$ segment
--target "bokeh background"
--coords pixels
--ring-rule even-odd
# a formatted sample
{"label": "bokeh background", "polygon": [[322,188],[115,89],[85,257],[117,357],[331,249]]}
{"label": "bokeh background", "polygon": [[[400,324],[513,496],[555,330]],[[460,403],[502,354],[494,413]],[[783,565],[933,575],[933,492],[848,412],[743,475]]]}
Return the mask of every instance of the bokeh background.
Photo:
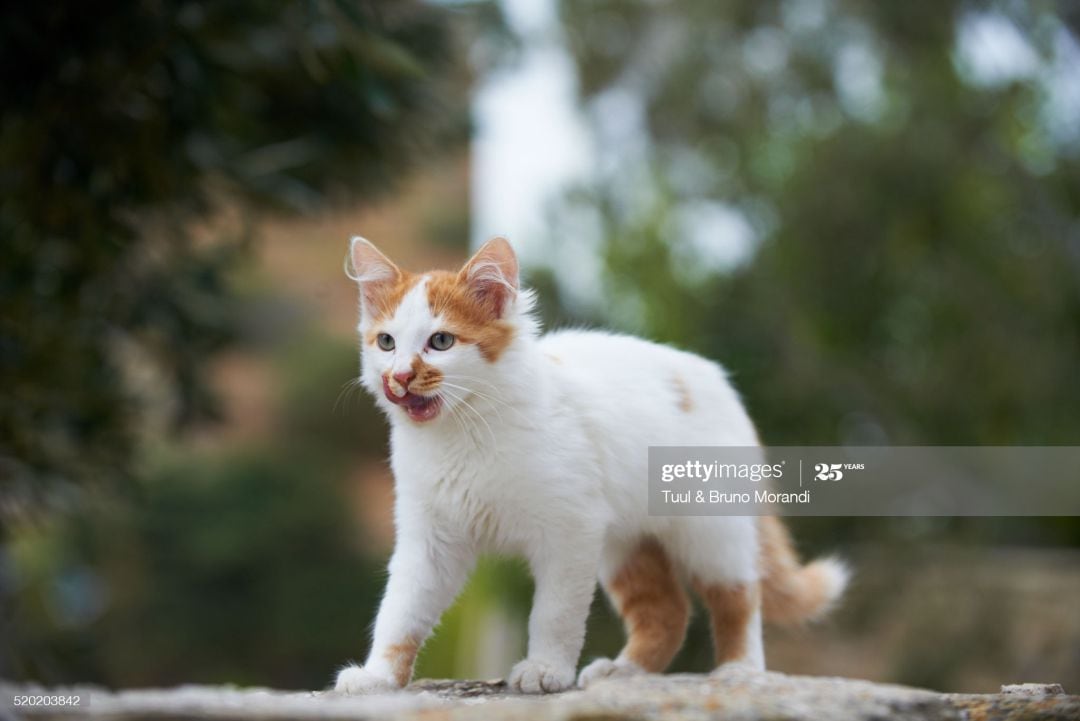
{"label": "bokeh background", "polygon": [[[0,18],[0,677],[49,683],[94,682],[116,687],[204,682],[323,688],[343,661],[363,658],[392,540],[385,423],[356,387],[355,289],[341,271],[347,237],[361,232],[408,268],[454,267],[486,236],[507,234],[518,248],[548,324],[584,323],[637,333],[703,353],[728,365],[768,444],[1075,444],[1080,437],[1080,17],[1074,3],[810,0],[508,0],[492,2],[190,0],[176,2],[15,3]],[[949,690],[994,691],[1000,683],[1043,680],[1080,688],[1080,519],[816,518],[793,523],[806,554],[839,550],[858,568],[846,605],[824,625],[768,634],[770,665],[780,670],[896,681]],[[487,559],[421,656],[419,674],[500,677],[523,652],[531,582],[519,562]],[[616,652],[622,639],[618,621],[598,594],[583,658]],[[676,670],[709,668],[705,619],[698,612]]]}

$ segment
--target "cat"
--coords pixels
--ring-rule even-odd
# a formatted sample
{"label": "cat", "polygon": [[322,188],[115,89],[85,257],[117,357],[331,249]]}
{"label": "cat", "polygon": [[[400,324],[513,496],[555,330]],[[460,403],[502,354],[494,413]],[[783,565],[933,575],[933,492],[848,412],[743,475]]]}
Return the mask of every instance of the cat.
{"label": "cat", "polygon": [[[565,330],[540,336],[532,292],[520,286],[517,256],[506,239],[496,238],[483,245],[459,272],[435,271],[417,275],[401,270],[366,239],[352,238],[348,262],[360,290],[361,382],[388,417],[391,427],[391,464],[396,484],[396,538],[386,590],[375,621],[371,651],[363,666],[348,665],[337,673],[336,691],[353,694],[395,690],[409,683],[418,649],[465,583],[479,552],[524,556],[536,581],[526,658],[509,670],[508,686],[524,693],[556,692],[607,677],[664,671],[684,641],[690,610],[683,580],[689,581],[710,613],[716,664],[738,662],[763,670],[762,619],[788,624],[819,617],[840,597],[848,578],[845,564],[829,557],[801,566],[783,524],[775,517],[658,517],[646,512],[648,445],[759,445],[756,431],[721,366],[698,356],[632,337],[597,331]],[[626,625],[627,643],[616,659],[597,659],[575,674],[597,578]]]}

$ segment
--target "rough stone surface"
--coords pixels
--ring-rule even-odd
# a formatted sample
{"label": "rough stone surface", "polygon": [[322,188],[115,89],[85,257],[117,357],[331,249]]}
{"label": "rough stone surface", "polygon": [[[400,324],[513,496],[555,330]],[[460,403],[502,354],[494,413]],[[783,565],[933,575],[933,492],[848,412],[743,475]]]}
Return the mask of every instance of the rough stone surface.
{"label": "rough stone surface", "polygon": [[8,704],[0,716],[7,718],[113,721],[158,720],[254,721],[284,719],[362,719],[398,721],[478,720],[607,721],[730,719],[734,721],[795,720],[876,721],[881,719],[983,721],[1080,719],[1080,697],[1045,690],[1055,684],[1022,684],[1030,690],[1042,686],[1043,692],[975,695],[943,694],[913,688],[837,678],[790,676],[731,667],[708,675],[643,676],[598,682],[585,691],[533,697],[512,694],[502,681],[418,681],[400,693],[348,698],[331,692],[286,692],[263,689],[188,686],[172,689],[113,692],[83,688],[42,690],[9,685],[0,687],[0,699],[7,705],[14,693],[90,693],[90,704],[76,708],[13,708]]}
{"label": "rough stone surface", "polygon": [[1038,697],[1050,695],[1062,695],[1066,693],[1060,684],[1023,683],[1021,684],[1010,684],[1001,686],[1001,693],[1008,695],[1016,695],[1034,697]]}

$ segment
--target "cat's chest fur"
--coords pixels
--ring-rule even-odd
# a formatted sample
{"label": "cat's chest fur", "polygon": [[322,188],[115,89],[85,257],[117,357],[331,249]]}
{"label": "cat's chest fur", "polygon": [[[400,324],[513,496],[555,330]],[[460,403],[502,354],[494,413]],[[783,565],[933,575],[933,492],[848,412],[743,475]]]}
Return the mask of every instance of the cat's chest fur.
{"label": "cat's chest fur", "polygon": [[427,522],[481,550],[496,551],[519,551],[535,533],[528,508],[545,506],[548,494],[542,476],[526,458],[536,453],[525,430],[493,429],[497,443],[483,442],[480,438],[460,437],[437,438],[416,436],[406,432],[394,434],[393,466],[399,493],[406,494],[421,506]]}

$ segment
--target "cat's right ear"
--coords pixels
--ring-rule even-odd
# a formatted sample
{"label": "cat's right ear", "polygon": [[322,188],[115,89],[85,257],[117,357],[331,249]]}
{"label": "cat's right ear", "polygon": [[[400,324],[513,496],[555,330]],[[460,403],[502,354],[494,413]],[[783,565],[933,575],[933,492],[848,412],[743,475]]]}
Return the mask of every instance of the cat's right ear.
{"label": "cat's right ear", "polygon": [[350,239],[350,249],[346,261],[346,275],[358,283],[361,295],[362,312],[384,312],[390,309],[384,307],[389,292],[401,281],[402,271],[369,241],[362,237],[356,236]]}

